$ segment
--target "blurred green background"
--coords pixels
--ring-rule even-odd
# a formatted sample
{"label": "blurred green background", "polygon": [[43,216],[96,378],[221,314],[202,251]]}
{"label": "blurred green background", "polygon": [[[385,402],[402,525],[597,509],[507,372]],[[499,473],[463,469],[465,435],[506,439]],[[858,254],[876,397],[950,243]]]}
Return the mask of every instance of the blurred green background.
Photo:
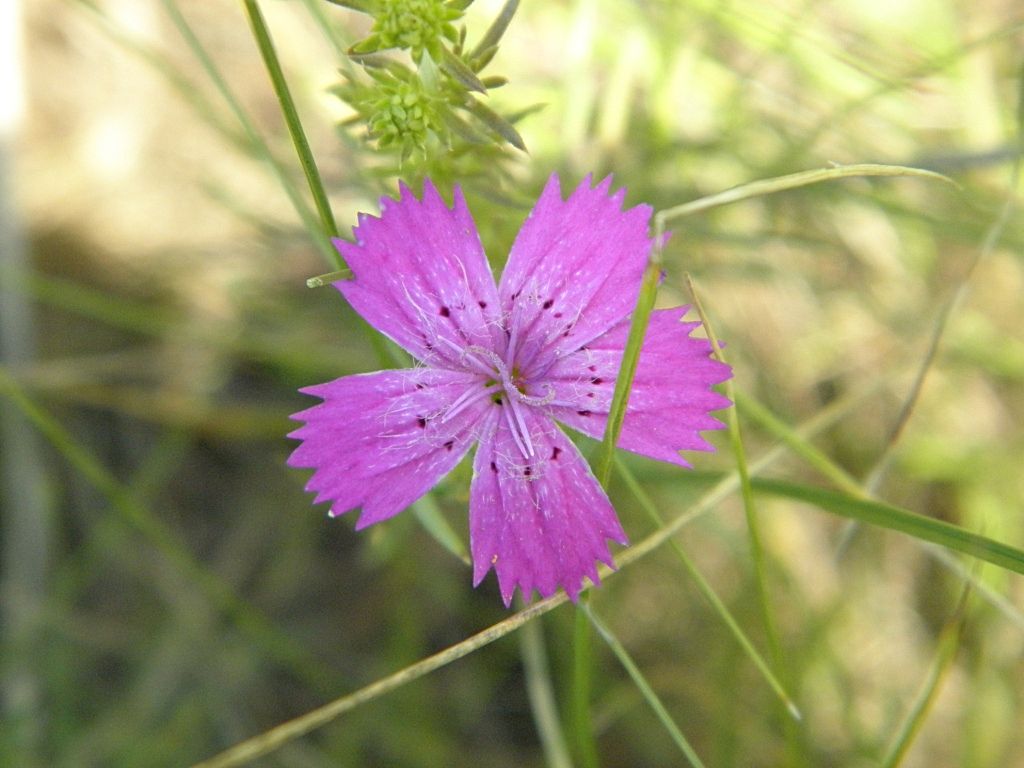
{"label": "blurred green background", "polygon": [[[289,415],[309,404],[296,388],[381,366],[355,315],[332,289],[307,290],[305,279],[331,269],[237,118],[245,114],[303,200],[309,197],[241,4],[195,0],[18,1],[4,34],[2,208],[2,627],[0,764],[15,766],[185,766],[397,670],[507,617],[492,577],[473,591],[470,572],[407,514],[356,535],[353,515],[332,522],[302,489],[307,473],[287,469]],[[1024,11],[1012,0],[845,2],[814,0],[551,0],[523,3],[493,64],[511,83],[486,98],[507,112],[545,105],[518,124],[530,153],[517,155],[502,195],[471,186],[468,199],[493,265],[500,265],[525,214],[552,169],[570,186],[592,171],[628,188],[627,201],[666,208],[749,181],[842,162],[913,164],[951,175],[962,188],[916,179],[850,179],[719,208],[673,225],[659,304],[689,303],[683,275],[691,273],[735,372],[735,386],[793,429],[819,424],[809,443],[885,501],[1024,548],[1024,227],[1012,214],[991,249],[985,239],[1015,190]],[[770,606],[779,629],[783,677],[804,717],[787,726],[769,686],[665,547],[611,576],[592,599],[708,766],[872,766],[881,764],[936,666],[968,571],[976,581],[949,664],[902,763],[908,767],[1024,765],[1024,590],[1020,576],[940,553],[909,537],[868,526],[854,527],[813,507],[759,496]],[[517,635],[511,635],[353,712],[253,764],[272,766],[544,766]],[[342,231],[396,188],[370,152],[336,127],[347,113],[331,94],[346,47],[367,33],[367,17],[327,3],[267,0],[264,10]],[[683,765],[683,758],[615,657],[595,639],[592,708],[602,766]],[[734,494],[685,526],[677,538],[759,648],[766,649],[742,505]],[[734,462],[725,433],[717,434],[718,454],[692,456],[693,473],[631,457],[627,462],[665,519],[683,514]],[[565,605],[539,619],[561,715],[571,697],[573,608]],[[465,541],[469,466],[460,466],[429,498]],[[633,494],[618,480],[611,495],[634,542],[654,530]],[[787,448],[765,474],[828,488],[830,481]],[[742,417],[748,457],[754,461],[778,443],[779,431]],[[502,3],[478,0],[466,16],[471,38],[481,34]],[[939,349],[915,403],[913,382],[935,338]],[[891,434],[909,404],[911,417],[896,441]],[[942,311],[965,288],[945,327]]]}

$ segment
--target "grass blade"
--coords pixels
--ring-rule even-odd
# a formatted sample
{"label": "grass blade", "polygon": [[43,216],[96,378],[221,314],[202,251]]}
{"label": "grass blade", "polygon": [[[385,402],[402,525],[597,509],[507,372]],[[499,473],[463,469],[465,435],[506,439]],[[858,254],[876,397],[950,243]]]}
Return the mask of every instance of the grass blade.
{"label": "grass blade", "polygon": [[932,171],[904,166],[875,164],[855,164],[851,165],[838,165],[828,168],[816,169],[748,183],[665,210],[658,214],[663,225],[670,220],[694,214],[712,208],[752,198],[776,193],[826,181],[855,177],[875,177],[910,176],[943,181],[958,187],[952,179]]}
{"label": "grass blade", "polygon": [[[201,763],[195,768],[226,768],[251,761],[311,732],[353,709],[447,665],[520,628],[530,621],[568,601],[567,594],[560,592],[550,598],[535,603],[512,616],[438,653],[420,660],[390,675],[283,724],[237,744],[207,761]],[[598,569],[602,579],[607,579],[645,557],[669,540],[685,526],[712,509],[738,488],[738,477],[733,473],[726,477],[688,509],[657,531],[628,549],[617,560],[618,572],[602,566]],[[826,428],[862,400],[851,398],[833,406],[804,426],[809,434]],[[780,458],[785,452],[776,447],[750,466],[753,473],[759,472]]]}
{"label": "grass blade", "polygon": [[616,380],[611,406],[604,434],[595,463],[595,476],[606,490],[610,478],[615,449],[626,413],[629,395],[638,364],[643,341],[654,305],[661,270],[660,243],[662,239],[656,236],[654,249],[643,276],[626,343]]}
{"label": "grass blade", "polygon": [[853,497],[825,489],[772,479],[752,478],[752,486],[756,491],[808,503],[833,514],[896,531],[978,558],[1019,574],[1024,574],[1024,551],[1012,546],[966,530],[958,526],[906,510],[883,502]]}
{"label": "grass blade", "polygon": [[[785,676],[784,657],[768,591],[764,551],[760,523],[750,483],[750,474],[736,408],[729,408],[726,413],[728,430],[739,479],[741,495],[747,528],[752,568],[762,622],[775,673]],[[721,362],[725,363],[722,347],[706,314],[691,277],[687,273],[686,282],[696,310],[710,341],[713,356]],[[792,701],[788,703],[788,716],[783,712],[782,720],[789,752],[795,756],[799,754],[799,740],[794,725]],[[723,383],[724,394],[735,403],[734,381],[730,378]]]}
{"label": "grass blade", "polygon": [[[320,220],[323,231],[330,237],[338,237],[338,230],[318,170],[296,108],[275,51],[270,34],[256,0],[243,0],[252,30],[269,75],[297,154],[311,192]],[[341,267],[341,259],[338,255],[337,261]]]}
{"label": "grass blade", "polygon": [[470,654],[518,629],[539,616],[568,601],[564,591],[549,598],[535,603],[504,620],[450,647],[403,668],[360,689],[238,744],[206,761],[197,764],[194,768],[227,768],[247,763],[271,752],[335,719],[346,712],[386,694]]}
{"label": "grass blade", "polygon": [[672,718],[658,696],[621,643],[604,623],[599,620],[588,605],[581,604],[581,612],[585,614],[600,636],[604,639],[632,679],[644,698],[655,712],[658,718],[680,750],[694,768],[703,768],[704,764]]}
{"label": "grass blade", "polygon": [[[801,713],[769,665],[744,632],[738,622],[718,595],[677,541],[669,539],[670,545],[706,600],[732,633],[738,643],[764,677],[770,688],[774,691],[793,719],[802,720]],[[634,475],[623,462],[616,460],[616,468],[620,476],[639,504],[659,527],[664,526],[664,520],[651,500]]]}
{"label": "grass blade", "polygon": [[201,43],[173,0],[164,0],[163,5],[172,22],[243,129],[250,151],[267,164],[291,202],[306,230],[311,234],[319,249],[328,261],[338,267],[342,266],[336,251],[320,228],[315,225],[315,221],[307,203],[299,193],[289,176],[258,132],[239,100],[232,91],[211,57]]}
{"label": "grass blade", "polygon": [[944,625],[938,639],[938,645],[933,662],[912,707],[898,731],[882,763],[882,768],[896,768],[902,761],[923,725],[940,690],[942,683],[951,667],[958,649],[966,622],[965,613],[967,599],[971,590],[968,585],[964,590],[954,613]]}
{"label": "grass blade", "polygon": [[336,683],[337,677],[334,672],[311,660],[306,652],[290,636],[274,627],[264,616],[240,599],[229,585],[194,560],[172,530],[142,504],[87,450],[77,443],[58,421],[26,396],[4,368],[0,367],[0,393],[8,398],[83,478],[106,497],[111,506],[131,528],[140,532],[151,545],[183,574],[192,580],[211,603],[233,620],[241,631],[246,632],[259,647],[317,689],[322,690]]}

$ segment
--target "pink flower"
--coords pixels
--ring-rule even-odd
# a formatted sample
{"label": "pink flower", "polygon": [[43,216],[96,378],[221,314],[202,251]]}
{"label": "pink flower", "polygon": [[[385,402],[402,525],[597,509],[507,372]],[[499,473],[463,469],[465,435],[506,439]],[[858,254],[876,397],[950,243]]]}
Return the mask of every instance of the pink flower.
{"label": "pink flower", "polygon": [[[622,211],[624,189],[610,195],[610,178],[591,189],[589,177],[564,202],[554,174],[517,236],[500,282],[496,286],[471,216],[458,188],[451,210],[428,180],[421,201],[403,184],[398,201],[382,198],[380,218],[360,214],[354,243],[335,242],[355,277],[334,284],[362,317],[413,355],[417,367],[350,376],[301,390],[324,401],[292,417],[306,423],[290,435],[302,441],[288,460],[291,466],[315,469],[307,486],[318,502],[331,501],[331,516],[361,506],[357,530],[397,515],[440,481],[477,442],[470,496],[469,523],[475,586],[493,566],[506,606],[519,586],[527,599],[535,588],[545,598],[562,586],[575,601],[586,577],[597,584],[596,560],[612,565],[607,540],[628,543],[614,509],[579,452],[555,422],[601,439],[641,279],[653,242],[647,231],[651,209],[644,205]],[[730,368],[711,358],[707,340],[689,337],[698,322],[681,323],[686,307],[654,311],[643,347],[619,443],[620,448],[687,467],[680,450],[713,450],[699,432],[723,426],[708,412],[728,406],[728,400],[709,387],[730,377]]]}

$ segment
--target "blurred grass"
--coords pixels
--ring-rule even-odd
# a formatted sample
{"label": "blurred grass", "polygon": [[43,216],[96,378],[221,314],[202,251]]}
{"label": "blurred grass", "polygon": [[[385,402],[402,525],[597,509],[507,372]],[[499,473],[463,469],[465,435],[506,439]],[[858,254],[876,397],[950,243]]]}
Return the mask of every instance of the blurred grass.
{"label": "blurred grass", "polygon": [[[35,305],[37,357],[2,369],[61,435],[41,456],[52,534],[47,592],[30,627],[4,637],[0,763],[22,766],[187,765],[448,647],[506,617],[492,581],[473,591],[468,570],[406,515],[358,535],[309,504],[302,474],[285,470],[287,415],[305,405],[297,386],[379,367],[379,353],[332,291],[307,291],[304,280],[326,269],[298,165],[241,8],[230,4],[155,2],[85,4],[46,0],[25,5],[29,101],[14,176],[34,270],[0,279]],[[665,249],[660,305],[687,303],[682,273],[694,273],[745,396],[775,420],[745,407],[738,412],[753,475],[773,451],[771,474],[801,489],[844,476],[847,494],[890,452],[875,498],[1019,549],[1024,546],[1024,308],[1024,228],[1014,215],[985,259],[970,269],[1013,186],[1024,15],[1012,2],[927,0],[875,3],[574,1],[522,4],[498,57],[512,84],[489,97],[511,110],[542,101],[547,107],[518,126],[530,150],[512,197],[530,201],[552,168],[571,178],[613,172],[630,200],[665,209],[750,181],[841,162],[905,163],[951,174],[963,191],[916,180],[852,180],[743,202],[682,220]],[[788,748],[771,688],[669,553],[639,544],[621,554],[626,566],[593,595],[592,604],[706,765],[865,765],[879,764],[901,738],[939,659],[949,666],[903,756],[902,765],[1008,766],[1024,761],[1021,577],[984,564],[955,650],[945,650],[965,571],[942,566],[915,539],[866,525],[842,548],[842,522],[791,501],[760,496],[766,587],[802,723]],[[506,638],[370,703],[256,763],[265,765],[544,765],[517,643]],[[338,42],[359,38],[361,18],[334,5],[261,3],[339,226],[344,232],[386,187],[358,148],[334,130],[339,108],[325,92],[344,63]],[[766,648],[741,504],[734,489],[695,507],[733,461],[723,449],[688,473],[623,455],[622,459],[663,518],[680,521],[682,546],[757,647]],[[592,710],[602,765],[676,765],[678,749],[612,653],[595,644]],[[554,695],[565,719],[571,673],[572,611],[557,607],[543,618]],[[469,202],[492,260],[500,264],[523,215],[471,191]],[[968,277],[899,442],[889,443],[944,306]],[[275,641],[249,632],[220,601],[249,606],[320,675],[274,659]],[[464,539],[469,469],[463,465],[430,498]],[[612,496],[635,543],[651,530],[643,503],[612,479]],[[117,504],[145,510],[175,545],[118,522]],[[824,429],[774,452],[773,445],[810,422]],[[37,698],[21,699],[11,682],[28,674],[37,684]],[[192,578],[196,566],[225,587],[221,598]],[[492,17],[499,3],[477,0],[470,21]],[[24,597],[5,569],[4,601]],[[1016,611],[991,610],[981,587]],[[90,458],[69,462],[62,441]]]}

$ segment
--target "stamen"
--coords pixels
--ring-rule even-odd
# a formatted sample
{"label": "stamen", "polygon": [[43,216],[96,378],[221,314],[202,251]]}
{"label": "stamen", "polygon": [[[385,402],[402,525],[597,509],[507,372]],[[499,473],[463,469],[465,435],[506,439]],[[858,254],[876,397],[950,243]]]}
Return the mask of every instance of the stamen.
{"label": "stamen", "polygon": [[509,399],[509,408],[504,409],[509,428],[514,442],[524,457],[529,458],[533,456],[534,452],[532,444],[521,413],[516,405],[514,400]]}
{"label": "stamen", "polygon": [[483,347],[474,346],[466,347],[462,347],[445,337],[439,335],[437,340],[447,346],[457,355],[457,359],[459,363],[467,364],[477,372],[489,377],[495,372],[478,358],[469,353],[485,351]]}
{"label": "stamen", "polygon": [[540,406],[546,405],[554,399],[555,393],[553,386],[548,383],[544,384],[547,390],[543,396],[531,396],[522,392],[514,382],[507,367],[501,357],[492,351],[475,345],[467,347],[466,351],[480,355],[493,365],[494,370],[487,373],[497,372],[505,390],[509,395],[510,400],[517,400],[525,405]]}
{"label": "stamen", "polygon": [[472,387],[459,396],[446,413],[441,418],[441,423],[445,423],[467,408],[481,399],[491,395],[500,390],[501,388],[497,383],[491,386],[480,389]]}

